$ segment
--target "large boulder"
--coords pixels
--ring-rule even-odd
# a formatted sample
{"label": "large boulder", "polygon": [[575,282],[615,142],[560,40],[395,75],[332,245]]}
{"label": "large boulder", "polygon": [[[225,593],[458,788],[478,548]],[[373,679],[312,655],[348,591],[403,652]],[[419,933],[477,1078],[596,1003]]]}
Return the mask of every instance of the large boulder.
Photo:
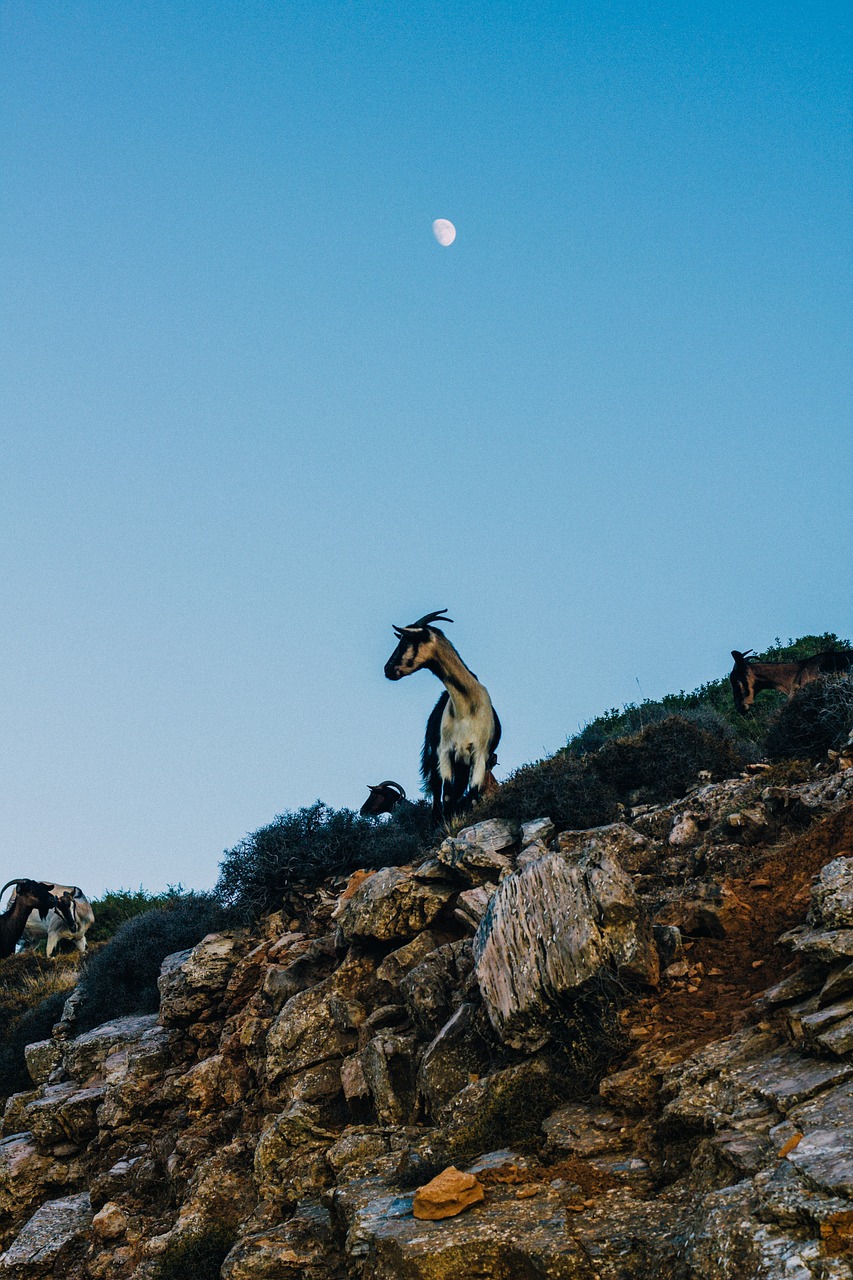
{"label": "large boulder", "polygon": [[316,985],[294,995],[287,1001],[270,1028],[266,1042],[267,1080],[272,1084],[284,1076],[290,1076],[307,1068],[349,1056],[357,1046],[358,1036],[355,1027],[335,1019],[333,1012],[341,1001],[348,1001],[361,996],[364,989],[369,987],[374,975],[374,962],[367,957],[351,956],[333,973]]}
{"label": "large boulder", "polygon": [[384,868],[364,881],[349,900],[342,905],[338,924],[346,941],[369,940],[380,942],[402,941],[413,938],[429,926],[439,915],[454,892],[454,886],[445,881],[421,877],[411,871],[395,868]]}
{"label": "large boulder", "polygon": [[513,1048],[530,1051],[546,1044],[568,1003],[602,977],[654,985],[659,979],[659,962],[650,922],[636,896],[630,878],[610,853],[595,844],[571,858],[555,851],[501,881],[474,939],[475,972],[489,1017],[500,1038]]}
{"label": "large boulder", "polygon": [[236,966],[249,949],[250,943],[242,936],[229,933],[211,933],[188,952],[179,952],[164,959],[158,981],[160,996],[160,1021],[167,1026],[187,1026],[220,1003]]}

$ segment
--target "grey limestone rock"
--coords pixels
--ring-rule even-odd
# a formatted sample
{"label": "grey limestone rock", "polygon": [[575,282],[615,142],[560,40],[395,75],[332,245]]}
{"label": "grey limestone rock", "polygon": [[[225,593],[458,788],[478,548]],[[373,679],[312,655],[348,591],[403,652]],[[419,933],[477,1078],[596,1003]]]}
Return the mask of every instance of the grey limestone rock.
{"label": "grey limestone rock", "polygon": [[659,963],[650,923],[634,892],[631,880],[612,855],[595,845],[572,856],[554,852],[506,878],[498,887],[474,940],[475,972],[489,1017],[501,1040],[515,1049],[534,1050],[547,1042],[567,1000],[580,993],[587,983],[607,975],[652,984],[658,981]]}
{"label": "grey limestone rock", "polygon": [[811,890],[811,918],[828,929],[853,927],[853,858],[842,856],[834,859],[822,868]]}
{"label": "grey limestone rock", "polygon": [[93,1217],[88,1192],[46,1202],[32,1216],[6,1251],[0,1257],[0,1275],[12,1278],[54,1274],[56,1266],[74,1243],[89,1229]]}

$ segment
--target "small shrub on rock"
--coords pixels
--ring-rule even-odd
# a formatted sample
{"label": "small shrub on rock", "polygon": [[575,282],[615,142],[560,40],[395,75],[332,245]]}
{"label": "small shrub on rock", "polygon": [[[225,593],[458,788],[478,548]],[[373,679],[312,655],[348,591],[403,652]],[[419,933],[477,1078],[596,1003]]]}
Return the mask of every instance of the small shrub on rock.
{"label": "small shrub on rock", "polygon": [[478,821],[493,817],[512,819],[522,822],[548,815],[559,829],[584,829],[606,824],[614,820],[617,814],[615,792],[585,763],[562,753],[519,768],[489,797],[478,806],[471,820]]}
{"label": "small shrub on rock", "polygon": [[663,801],[683,796],[696,781],[700,770],[707,770],[715,780],[736,774],[745,763],[732,739],[713,733],[682,716],[671,716],[634,735],[606,743],[591,759],[591,764],[603,783],[614,789],[624,800],[637,790],[650,800]]}
{"label": "small shrub on rock", "polygon": [[294,884],[314,886],[330,875],[345,874],[357,868],[375,868],[401,865],[414,859],[433,840],[434,832],[429,807],[424,803],[401,802],[388,820],[365,818],[348,809],[335,810],[318,801],[314,805],[280,815],[270,824],[246,836],[236,847],[225,852],[216,889],[220,899],[247,920],[279,907]]}
{"label": "small shrub on rock", "polygon": [[194,946],[208,933],[224,927],[229,921],[221,903],[210,894],[190,893],[176,898],[171,904],[135,917],[121,925],[112,939],[88,960],[81,974],[79,985],[80,1000],[75,1018],[75,1031],[85,1031],[103,1022],[128,1015],[155,1012],[160,1004],[157,981],[162,960],[168,955]]}
{"label": "small shrub on rock", "polygon": [[839,748],[846,740],[853,726],[853,674],[839,677],[827,676],[807,684],[777,712],[770,725],[767,740],[767,754],[773,762],[789,759],[821,760],[829,750]]}

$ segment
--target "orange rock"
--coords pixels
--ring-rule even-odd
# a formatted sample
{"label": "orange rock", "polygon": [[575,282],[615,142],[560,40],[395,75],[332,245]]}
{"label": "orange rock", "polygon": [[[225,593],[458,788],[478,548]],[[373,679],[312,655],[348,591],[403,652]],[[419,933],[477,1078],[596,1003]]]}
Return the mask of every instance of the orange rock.
{"label": "orange rock", "polygon": [[453,1166],[449,1166],[424,1186],[416,1191],[413,1202],[413,1214],[417,1219],[436,1220],[457,1215],[471,1205],[484,1199],[484,1189],[474,1174],[461,1172]]}

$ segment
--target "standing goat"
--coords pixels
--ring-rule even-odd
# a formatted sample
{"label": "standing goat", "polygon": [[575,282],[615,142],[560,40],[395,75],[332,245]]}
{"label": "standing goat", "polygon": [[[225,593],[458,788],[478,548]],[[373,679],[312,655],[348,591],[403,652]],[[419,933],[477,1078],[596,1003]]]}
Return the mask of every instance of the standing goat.
{"label": "standing goat", "polygon": [[451,622],[444,609],[426,615],[407,627],[392,627],[400,642],[384,667],[386,678],[396,681],[422,668],[428,669],[443,682],[445,689],[428,719],[422,754],[421,774],[432,799],[433,816],[437,822],[445,821],[475,804],[486,784],[489,772],[496,762],[495,751],[501,736],[501,727],[487,691],[462,661],[458,653],[441,630],[431,624],[437,621]]}
{"label": "standing goat", "polygon": [[50,885],[29,879],[20,878],[11,880],[0,890],[0,899],[10,885],[16,885],[16,891],[6,910],[0,913],[0,958],[4,958],[12,955],[23,934],[31,912],[36,911],[43,920],[53,908],[65,916],[70,925],[71,919],[67,906],[55,896]]}
{"label": "standing goat", "polygon": [[45,918],[35,911],[31,912],[25,927],[25,938],[31,945],[38,945],[42,940],[46,940],[46,955],[50,959],[61,940],[71,941],[82,955],[86,950],[87,944],[85,934],[94,922],[95,917],[91,904],[78,886],[53,884],[49,886],[57,900],[57,906],[49,911]]}
{"label": "standing goat", "polygon": [[730,676],[736,708],[741,715],[746,715],[757,694],[763,690],[772,689],[785,693],[789,699],[804,685],[826,674],[842,674],[850,669],[853,664],[853,651],[830,650],[798,661],[782,662],[758,662],[750,659],[753,650],[744,652],[731,651],[735,663]]}

